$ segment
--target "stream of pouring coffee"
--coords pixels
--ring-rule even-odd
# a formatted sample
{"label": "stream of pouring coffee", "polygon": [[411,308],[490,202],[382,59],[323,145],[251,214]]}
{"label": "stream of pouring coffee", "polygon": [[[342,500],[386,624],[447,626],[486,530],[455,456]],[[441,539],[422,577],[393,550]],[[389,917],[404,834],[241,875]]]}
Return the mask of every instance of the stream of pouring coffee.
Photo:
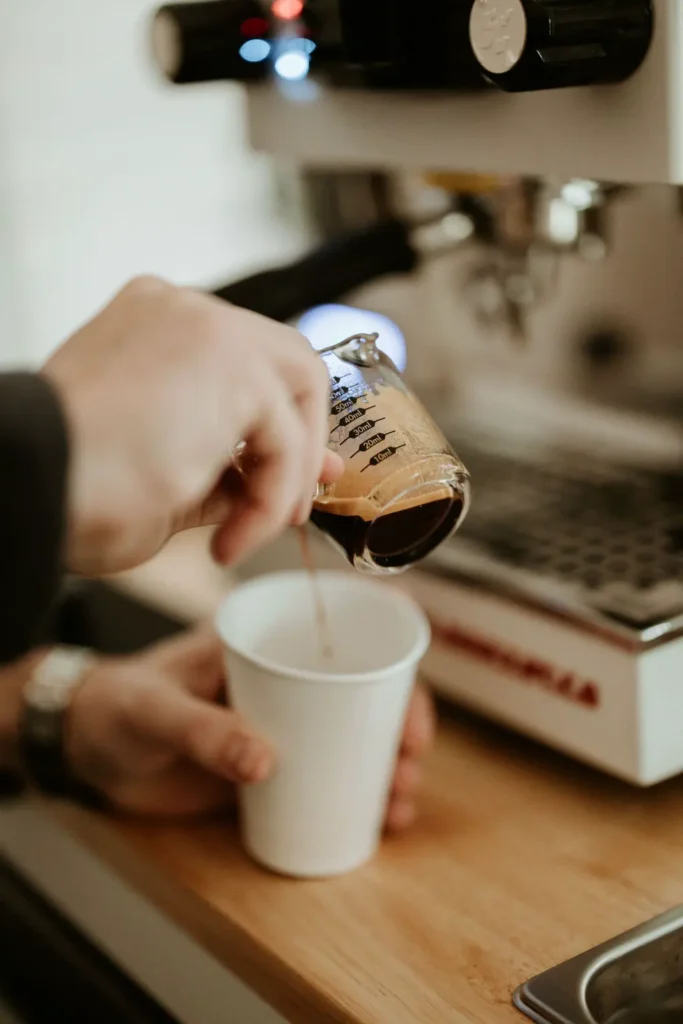
{"label": "stream of pouring coffee", "polygon": [[320,657],[323,662],[330,662],[334,654],[328,617],[317,569],[311,548],[309,536],[306,526],[300,526],[298,530],[303,565],[309,576],[314,604]]}

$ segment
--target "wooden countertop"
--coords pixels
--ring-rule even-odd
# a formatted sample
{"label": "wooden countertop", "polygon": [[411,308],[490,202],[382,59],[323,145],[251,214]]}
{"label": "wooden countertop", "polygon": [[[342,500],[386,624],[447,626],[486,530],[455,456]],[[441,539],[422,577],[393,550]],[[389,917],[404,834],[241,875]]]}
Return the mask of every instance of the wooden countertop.
{"label": "wooden countertop", "polygon": [[375,862],[352,875],[330,881],[298,882],[272,876],[253,865],[241,851],[234,822],[217,821],[191,825],[134,823],[110,820],[72,809],[55,812],[92,849],[294,1024],[334,1022],[350,1024],[511,1024],[523,1020],[511,1006],[511,992],[522,981],[683,901],[683,779],[646,792],[637,791],[463,714],[443,724],[439,741],[427,767],[421,819],[410,835],[388,840]]}
{"label": "wooden countertop", "polygon": [[[294,882],[262,872],[241,850],[235,823],[228,820],[189,824],[153,824],[101,818],[76,808],[53,809],[64,826],[293,1024],[520,1024],[523,1019],[511,1005],[512,990],[530,977],[683,901],[683,778],[649,791],[638,791],[464,714],[450,712],[426,769],[420,821],[408,835],[386,841],[377,860],[355,874],[330,881]],[[231,581],[209,561],[206,534],[198,531],[177,540],[147,567],[117,579],[116,584],[190,620],[210,615]]]}

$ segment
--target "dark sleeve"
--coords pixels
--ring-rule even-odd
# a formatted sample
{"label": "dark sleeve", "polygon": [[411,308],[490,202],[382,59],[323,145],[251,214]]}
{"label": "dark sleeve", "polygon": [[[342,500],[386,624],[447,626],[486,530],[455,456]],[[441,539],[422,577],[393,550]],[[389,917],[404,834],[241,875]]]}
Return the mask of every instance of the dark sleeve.
{"label": "dark sleeve", "polygon": [[47,381],[38,375],[26,373],[0,374],[0,664],[12,661],[46,639],[51,612],[60,588],[63,544],[65,534],[68,457],[67,427],[59,399]]}

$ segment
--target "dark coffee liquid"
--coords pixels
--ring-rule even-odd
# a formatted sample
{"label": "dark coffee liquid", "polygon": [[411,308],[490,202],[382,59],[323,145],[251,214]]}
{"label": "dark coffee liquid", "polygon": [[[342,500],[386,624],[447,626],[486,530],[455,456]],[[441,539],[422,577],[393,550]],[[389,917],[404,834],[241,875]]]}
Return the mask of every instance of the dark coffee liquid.
{"label": "dark coffee liquid", "polygon": [[463,501],[457,496],[432,501],[403,510],[381,516],[373,522],[369,522],[361,517],[324,511],[314,507],[310,520],[340,545],[351,562],[368,550],[377,566],[383,568],[404,568],[424,558],[452,533],[463,512]]}

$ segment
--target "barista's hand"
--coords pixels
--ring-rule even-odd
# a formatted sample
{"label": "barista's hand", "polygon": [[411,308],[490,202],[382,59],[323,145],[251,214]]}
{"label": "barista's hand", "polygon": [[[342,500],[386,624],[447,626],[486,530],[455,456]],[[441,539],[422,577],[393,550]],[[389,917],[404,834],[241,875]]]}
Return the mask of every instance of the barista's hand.
{"label": "barista's hand", "polygon": [[[43,372],[61,392],[72,434],[72,451],[68,567],[75,572],[94,575],[119,571],[147,560],[179,529],[218,523],[213,553],[226,564],[266,542],[291,522],[307,521],[317,481],[333,481],[341,471],[340,459],[327,451],[329,380],[323,363],[297,331],[209,297],[147,277],[130,283],[109,306],[61,347],[48,362]],[[230,469],[235,445],[245,440],[244,476]]]}
{"label": "barista's hand", "polygon": [[[181,816],[207,812],[235,802],[233,781],[254,782],[265,779],[276,764],[272,751],[236,713],[220,703],[225,687],[221,645],[213,633],[204,627],[163,643],[136,657],[104,660],[95,666],[77,693],[68,717],[67,750],[71,765],[82,779],[100,790],[117,809],[130,813],[160,816]],[[433,740],[433,709],[425,691],[416,690],[408,715],[386,824],[393,829],[404,828],[413,821],[419,778],[419,762]]]}

